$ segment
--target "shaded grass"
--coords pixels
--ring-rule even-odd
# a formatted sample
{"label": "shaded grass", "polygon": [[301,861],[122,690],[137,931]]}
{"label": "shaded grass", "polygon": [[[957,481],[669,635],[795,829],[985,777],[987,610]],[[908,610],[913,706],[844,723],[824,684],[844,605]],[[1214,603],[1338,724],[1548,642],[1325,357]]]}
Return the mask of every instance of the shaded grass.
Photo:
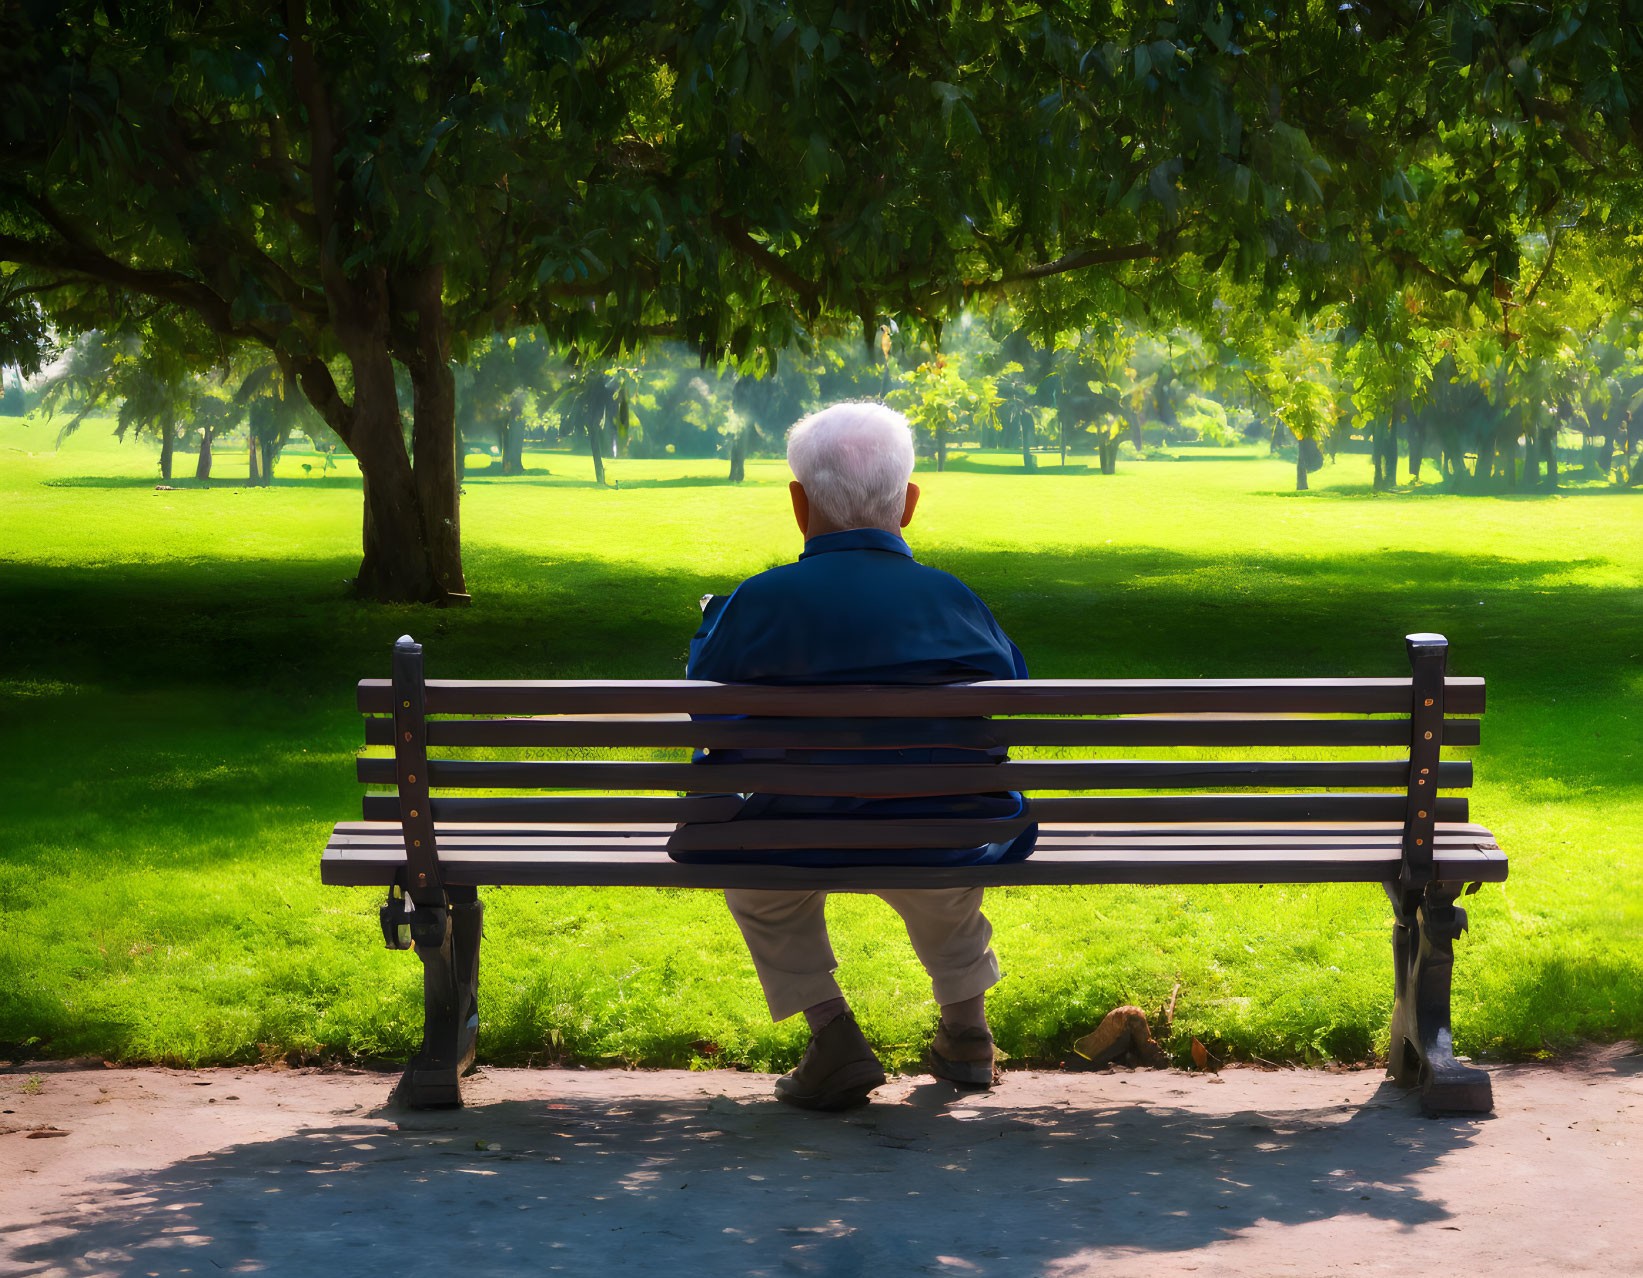
{"label": "shaded grass", "polygon": [[[473,609],[446,613],[353,604],[341,584],[357,567],[357,478],[296,479],[288,458],[275,488],[152,491],[152,456],[107,442],[92,424],[51,455],[47,429],[0,422],[0,858],[0,1039],[51,1053],[218,1062],[295,1049],[404,1056],[419,1030],[418,966],[375,941],[375,893],[318,887],[316,859],[331,822],[357,814],[355,678],[385,671],[392,638],[408,630],[427,643],[432,674],[653,677],[680,673],[699,597],[793,554],[780,465],[754,462],[747,486],[722,484],[719,462],[614,463],[619,492],[588,483],[588,458],[531,453],[525,477],[470,474],[463,517]],[[1518,1053],[1643,1032],[1638,693],[1643,686],[1642,506],[1597,493],[1533,500],[1358,494],[1365,458],[1324,470],[1309,495],[1285,491],[1291,468],[1252,453],[1195,456],[1123,465],[1117,476],[1012,473],[1003,454],[919,477],[927,495],[911,537],[922,559],[959,574],[986,598],[1040,676],[1400,675],[1403,633],[1431,628],[1451,636],[1456,671],[1491,681],[1473,808],[1513,856],[1512,882],[1468,899],[1474,929],[1458,948],[1456,1028],[1462,1051]],[[1015,1058],[1055,1056],[1118,1002],[1157,1009],[1181,981],[1173,1042],[1274,1059],[1362,1056],[1384,1041],[1390,1005],[1389,912],[1378,888],[1329,887],[1016,889],[988,894],[1006,979],[991,1002],[1000,1045]],[[736,931],[714,893],[592,889],[489,892],[482,1045],[490,1060],[566,1058],[660,1064],[700,1058],[786,1068],[803,1042],[798,1024],[771,1026]],[[934,1021],[927,984],[882,902],[836,897],[830,906],[843,978],[873,1039],[898,1063],[918,1056]]]}

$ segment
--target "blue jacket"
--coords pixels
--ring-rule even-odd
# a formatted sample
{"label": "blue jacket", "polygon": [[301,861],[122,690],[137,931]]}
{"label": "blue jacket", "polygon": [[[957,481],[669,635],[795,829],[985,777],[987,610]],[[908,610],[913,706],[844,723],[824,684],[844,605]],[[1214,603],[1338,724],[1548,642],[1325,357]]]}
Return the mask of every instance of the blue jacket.
{"label": "blue jacket", "polygon": [[[1027,677],[1025,661],[982,601],[955,576],[918,564],[901,536],[875,529],[853,529],[809,539],[799,560],[747,579],[731,596],[712,598],[690,646],[688,677],[715,681],[780,684],[947,683]],[[743,819],[809,815],[876,817],[912,815],[1014,817],[1024,809],[1021,795],[1012,792],[987,795],[885,799],[752,795],[740,815]],[[971,865],[1023,859],[1033,850],[1036,825],[1012,840],[963,849],[799,850],[678,854],[680,859],[815,865],[884,864]],[[972,761],[1002,755],[956,748],[889,751],[806,751],[804,758],[835,763]],[[697,759],[704,765],[757,758],[780,759],[783,751],[716,751]]]}

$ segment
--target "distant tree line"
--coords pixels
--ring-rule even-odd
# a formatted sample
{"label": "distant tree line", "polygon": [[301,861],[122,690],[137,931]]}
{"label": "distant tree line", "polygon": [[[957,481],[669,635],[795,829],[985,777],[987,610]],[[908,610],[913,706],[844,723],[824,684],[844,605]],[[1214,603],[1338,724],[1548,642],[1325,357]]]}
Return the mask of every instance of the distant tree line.
{"label": "distant tree line", "polygon": [[[884,325],[870,348],[851,334],[809,340],[776,353],[757,374],[705,363],[684,343],[653,340],[618,361],[580,359],[538,328],[494,335],[477,342],[454,379],[457,473],[477,451],[503,476],[528,470],[527,448],[571,448],[587,455],[598,483],[614,457],[722,459],[737,483],[749,457],[779,455],[787,427],[811,410],[842,399],[882,399],[903,409],[914,425],[919,453],[941,469],[956,447],[1019,450],[1024,470],[1037,470],[1040,452],[1093,456],[1102,474],[1115,473],[1122,444],[1139,454],[1156,445],[1261,441],[1294,459],[1300,489],[1328,454],[1366,452],[1376,489],[1395,487],[1401,460],[1412,483],[1430,460],[1453,491],[1553,488],[1571,460],[1583,476],[1633,488],[1643,481],[1643,314],[1612,311],[1570,274],[1542,294],[1571,315],[1537,309],[1534,331],[1503,345],[1493,330],[1409,328],[1393,351],[1348,326],[1340,307],[1324,308],[1286,334],[1264,325],[1253,340],[1229,321],[1207,336],[1183,325],[1155,331],[1115,317],[1040,345],[1008,304],[966,313],[936,341]],[[168,348],[94,332],[80,338],[35,394],[48,412],[65,412],[64,435],[99,408],[115,415],[116,433],[157,439],[161,475],[171,479],[176,451],[196,453],[195,478],[210,479],[213,450],[232,433],[249,448],[251,482],[271,477],[280,450],[296,430],[330,453],[342,444],[271,361],[241,361],[199,370],[171,359]]]}

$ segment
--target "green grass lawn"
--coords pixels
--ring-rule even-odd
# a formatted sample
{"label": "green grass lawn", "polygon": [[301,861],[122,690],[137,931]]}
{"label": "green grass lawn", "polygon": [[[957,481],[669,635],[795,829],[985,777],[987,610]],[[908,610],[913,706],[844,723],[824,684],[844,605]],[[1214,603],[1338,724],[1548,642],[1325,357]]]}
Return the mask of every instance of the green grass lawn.
{"label": "green grass lawn", "polygon": [[[360,497],[352,465],[321,479],[317,457],[291,449],[272,488],[242,488],[245,458],[220,452],[217,483],[158,492],[153,450],[114,443],[94,421],[54,451],[51,425],[0,422],[0,1051],[226,1062],[292,1049],[403,1057],[420,1027],[419,964],[377,939],[374,891],[320,888],[317,859],[331,822],[358,816],[356,678],[386,672],[392,639],[413,632],[434,676],[679,676],[699,598],[797,553],[779,462],[751,463],[747,484],[725,485],[722,461],[613,462],[619,490],[593,487],[587,457],[530,453],[531,474],[511,478],[471,469],[462,514],[472,609],[441,612],[351,603],[343,586],[358,564]],[[1034,476],[1007,455],[961,456],[945,474],[920,473],[926,496],[910,537],[919,556],[968,580],[1044,676],[1403,675],[1405,632],[1446,632],[1455,671],[1491,681],[1473,810],[1512,855],[1512,880],[1469,899],[1473,931],[1458,945],[1456,1035],[1462,1052],[1516,1055],[1643,1032],[1643,785],[1639,779],[1643,678],[1643,500],[1595,488],[1540,498],[1368,493],[1368,459],[1345,456],[1295,495],[1292,465],[1251,450],[1181,451],[1104,476],[1048,458]],[[1172,1049],[1194,1037],[1239,1057],[1360,1059],[1384,1043],[1391,999],[1388,907],[1378,887],[1002,890],[987,897],[1007,978],[991,1000],[999,1043],[1013,1058],[1051,1058],[1119,1002],[1156,1010],[1180,982]],[[701,1059],[785,1069],[803,1043],[800,1023],[771,1026],[741,942],[716,894],[603,889],[490,892],[482,982],[482,1055],[497,1062],[561,1058],[669,1065]],[[934,1026],[928,987],[890,911],[874,899],[836,898],[831,909],[843,980],[870,1034],[898,1064],[917,1058]]]}

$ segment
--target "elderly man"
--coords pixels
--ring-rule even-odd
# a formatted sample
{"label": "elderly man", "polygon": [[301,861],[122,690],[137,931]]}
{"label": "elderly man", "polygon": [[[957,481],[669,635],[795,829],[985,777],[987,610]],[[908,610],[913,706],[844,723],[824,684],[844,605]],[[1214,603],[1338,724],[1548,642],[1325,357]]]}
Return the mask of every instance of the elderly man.
{"label": "elderly man", "polygon": [[[956,578],[915,562],[901,532],[913,518],[920,488],[909,482],[914,462],[913,440],[905,418],[880,404],[843,402],[795,424],[788,437],[792,505],[805,545],[798,561],[749,578],[730,596],[709,599],[690,651],[689,677],[726,682],[789,683],[945,683],[1027,676],[1023,658],[979,598]],[[808,1109],[840,1109],[863,1103],[886,1076],[841,993],[824,917],[826,892],[728,890],[726,901],[745,938],[775,1021],[803,1011],[812,1035],[800,1066],[775,1085],[779,1099]],[[994,1048],[985,1013],[985,992],[1001,978],[978,888],[882,891],[878,894],[902,916],[915,951],[929,974],[941,1013],[931,1053],[932,1073],[962,1086],[991,1086]],[[879,800],[751,796],[743,816],[935,815],[1016,816],[1022,811],[1020,794]],[[1035,827],[1010,842],[942,851],[773,853],[755,859],[793,864],[906,863],[957,865],[1022,859],[1032,851]],[[903,762],[973,759],[975,751],[897,751]],[[829,761],[871,761],[884,753],[828,753]],[[781,756],[739,751],[737,758]],[[704,763],[729,759],[717,749]]]}

